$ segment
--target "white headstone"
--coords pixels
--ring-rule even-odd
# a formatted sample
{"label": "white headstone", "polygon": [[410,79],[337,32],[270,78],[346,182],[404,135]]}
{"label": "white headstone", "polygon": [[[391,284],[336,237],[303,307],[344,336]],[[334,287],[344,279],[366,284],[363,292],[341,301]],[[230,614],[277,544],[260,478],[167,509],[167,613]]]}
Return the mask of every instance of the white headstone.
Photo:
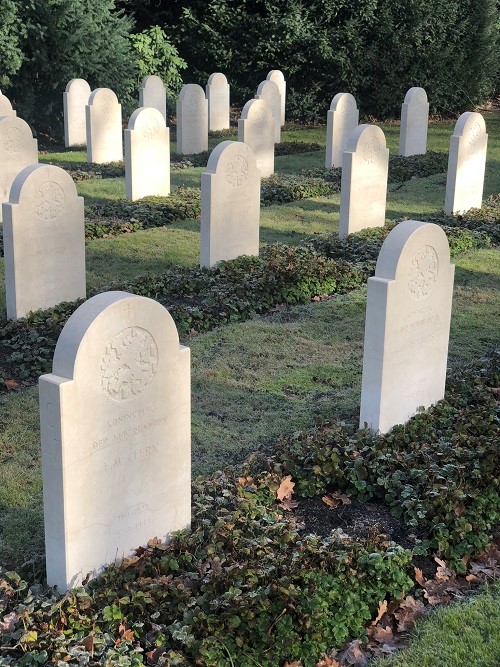
{"label": "white headstone", "polygon": [[283,126],[285,123],[286,96],[286,82],[283,73],[279,70],[271,70],[267,75],[266,79],[270,81],[274,81],[278,86],[280,92],[281,98],[281,125]]}
{"label": "white headstone", "polygon": [[385,433],[396,424],[403,424],[418,411],[419,406],[427,408],[444,397],[453,288],[454,268],[451,264],[447,237],[441,226],[410,220],[402,222],[390,232],[381,249],[376,267],[375,277],[369,278],[367,299],[360,422],[360,428],[366,423],[373,432]]}
{"label": "white headstone", "polygon": [[445,213],[449,215],[466,212],[471,208],[481,208],[482,202],[488,136],[483,116],[475,112],[466,112],[460,116],[456,124],[454,133],[450,141],[450,147],[446,188]]}
{"label": "white headstone", "polygon": [[124,133],[125,149],[125,173],[126,197],[131,200],[135,200],[148,196],[167,196],[170,192],[170,151],[169,128],[166,127],[164,117],[156,108],[139,108],[131,115],[128,126]]}
{"label": "white headstone", "polygon": [[423,88],[413,87],[407,91],[401,111],[400,141],[399,154],[403,156],[408,156],[426,153],[427,145],[427,134],[428,126],[429,106],[426,92]]}
{"label": "white headstone", "polygon": [[166,103],[166,90],[162,79],[156,75],[149,75],[144,78],[139,89],[139,107],[148,107],[157,109],[163,116],[165,123],[167,122]]}
{"label": "white headstone", "polygon": [[274,173],[274,143],[275,121],[270,107],[266,100],[260,99],[251,99],[245,105],[242,111],[241,117],[238,121],[238,141],[249,145],[255,156],[258,168],[262,178],[267,177]]}
{"label": "white headstone", "polygon": [[208,150],[208,103],[203,90],[198,84],[187,84],[183,86],[178,99],[176,107],[177,125],[177,153],[182,154],[196,154]]}
{"label": "white headstone", "polygon": [[98,88],[91,93],[86,110],[87,162],[100,164],[123,160],[122,125],[122,116],[121,107],[115,94],[110,88]]}
{"label": "white headstone", "polygon": [[206,87],[206,95],[208,102],[209,131],[218,131],[230,128],[230,88],[225,75],[221,73],[212,73],[209,78]]}
{"label": "white headstone", "polygon": [[201,209],[201,267],[210,267],[222,260],[230,260],[242,255],[259,255],[260,187],[260,175],[252,149],[247,144],[231,141],[221,142],[212,152],[207,165],[207,171],[202,174],[201,181],[202,204]]}
{"label": "white headstone", "polygon": [[52,374],[41,376],[39,384],[47,581],[62,592],[81,583],[88,574],[95,575],[107,564],[119,561],[155,536],[163,540],[173,531],[185,528],[190,524],[190,349],[180,345],[176,326],[167,309],[151,299],[122,292],[108,292],[92,297],[71,316],[59,337],[54,356]]}
{"label": "white headstone", "polygon": [[385,220],[389,152],[386,146],[385,135],[378,126],[361,124],[350,135],[343,156],[342,165],[339,234],[341,238],[365,228],[384,226]]}
{"label": "white headstone", "polygon": [[77,78],[71,80],[67,85],[63,97],[64,119],[64,134],[66,147],[81,146],[85,146],[87,141],[86,128],[86,114],[85,110],[86,106],[89,102],[91,91],[89,84],[83,79]]}
{"label": "white headstone", "polygon": [[25,167],[38,162],[38,152],[37,141],[33,138],[31,129],[25,121],[17,117],[0,117],[0,221],[2,217],[1,204],[8,201],[11,186],[15,178]]}
{"label": "white headstone", "polygon": [[4,95],[0,93],[0,117],[13,117],[17,116],[17,112],[13,110],[12,105],[9,99]]}
{"label": "white headstone", "polygon": [[329,169],[342,166],[342,158],[343,152],[346,148],[347,142],[351,134],[358,126],[359,116],[359,111],[357,107],[355,98],[349,93],[338,93],[332,100],[329,111],[327,113],[327,130],[325,167]]}
{"label": "white headstone", "polygon": [[276,143],[280,143],[281,135],[281,98],[280,91],[277,84],[273,81],[266,80],[260,83],[256,95],[256,99],[263,99],[267,101],[271,109],[275,121],[274,142]]}
{"label": "white headstone", "polygon": [[5,272],[7,317],[16,320],[27,315],[31,311],[48,308],[64,301],[73,301],[86,296],[84,205],[83,198],[78,196],[75,183],[69,174],[59,166],[35,164],[22,170],[12,184],[9,203],[3,203]]}

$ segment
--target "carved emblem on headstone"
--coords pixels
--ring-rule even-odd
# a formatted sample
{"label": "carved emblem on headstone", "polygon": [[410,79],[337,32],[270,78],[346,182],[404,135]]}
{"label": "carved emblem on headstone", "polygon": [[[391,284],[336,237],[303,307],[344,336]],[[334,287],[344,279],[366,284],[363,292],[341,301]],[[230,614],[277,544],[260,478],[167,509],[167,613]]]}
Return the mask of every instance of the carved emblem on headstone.
{"label": "carved emblem on headstone", "polygon": [[21,148],[24,139],[22,131],[19,128],[11,127],[5,133],[2,138],[2,143],[5,150],[11,153],[17,153]]}
{"label": "carved emblem on headstone", "polygon": [[226,181],[234,187],[242,185],[247,180],[248,174],[248,164],[246,159],[242,155],[238,155],[228,162],[226,169]]}
{"label": "carved emblem on headstone", "polygon": [[434,248],[429,245],[425,245],[417,252],[412,259],[409,271],[409,289],[412,296],[418,300],[424,298],[430,294],[434,286],[437,279],[439,266],[438,265],[438,257]]}
{"label": "carved emblem on headstone", "polygon": [[379,158],[380,154],[381,148],[379,140],[375,137],[371,137],[363,142],[362,153],[363,158],[367,163],[372,164]]}
{"label": "carved emblem on headstone", "polygon": [[37,217],[43,220],[55,219],[65,208],[65,197],[64,192],[60,185],[52,181],[48,181],[41,184],[34,193],[33,202]]}
{"label": "carved emblem on headstone", "polygon": [[145,123],[142,129],[142,133],[144,137],[149,140],[154,138],[158,134],[159,130],[159,124],[157,120],[153,118],[150,118],[147,123]]}

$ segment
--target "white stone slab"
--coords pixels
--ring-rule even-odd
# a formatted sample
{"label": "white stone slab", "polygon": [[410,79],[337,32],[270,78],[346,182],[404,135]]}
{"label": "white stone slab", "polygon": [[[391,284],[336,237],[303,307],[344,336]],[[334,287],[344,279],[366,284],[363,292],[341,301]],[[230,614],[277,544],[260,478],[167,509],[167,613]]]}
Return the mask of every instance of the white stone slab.
{"label": "white stone slab", "polygon": [[274,140],[275,124],[273,115],[270,107],[266,100],[251,99],[245,105],[242,111],[241,117],[238,121],[238,141],[249,145],[255,156],[258,168],[262,178],[267,177],[274,173]]}
{"label": "white stone slab", "polygon": [[279,70],[271,70],[267,75],[266,79],[270,81],[274,81],[278,86],[280,92],[281,98],[281,125],[283,126],[285,123],[286,101],[286,82],[283,73]]}
{"label": "white stone slab", "polygon": [[427,139],[429,107],[426,91],[422,88],[418,87],[412,87],[407,92],[401,110],[400,143],[399,150],[399,155],[406,156],[421,154],[425,154],[427,149]]}
{"label": "white stone slab", "polygon": [[281,137],[281,94],[278,85],[273,81],[266,80],[260,83],[256,95],[256,99],[263,99],[267,101],[271,109],[275,121],[274,140],[275,143],[280,143]]}
{"label": "white stone slab", "polygon": [[168,311],[156,301],[122,292],[106,292],[89,299],[70,317],[59,338],[54,355],[52,374],[41,376],[39,386],[47,581],[62,592],[81,583],[89,573],[94,577],[106,564],[118,562],[154,536],[164,540],[174,531],[190,525],[190,349],[180,345],[176,327]]}
{"label": "white stone slab", "polygon": [[344,238],[349,234],[371,227],[384,226],[385,220],[389,152],[386,146],[385,135],[378,126],[362,124],[355,129],[349,137],[342,161],[341,192],[339,231],[340,238]]}
{"label": "white stone slab", "polygon": [[86,132],[86,114],[85,109],[89,101],[91,90],[87,80],[76,78],[69,81],[63,94],[64,122],[65,147],[82,146],[86,146],[87,139]]}
{"label": "white stone slab", "polygon": [[198,84],[186,84],[182,89],[178,98],[176,107],[177,125],[177,153],[182,154],[196,154],[208,150],[208,103],[203,90]]}
{"label": "white stone slab", "polygon": [[357,107],[355,98],[349,93],[338,93],[332,100],[329,111],[327,113],[327,128],[326,151],[325,167],[328,169],[342,167],[342,158],[343,152],[346,148],[348,139],[358,125],[359,119],[359,111]]}
{"label": "white stone slab", "polygon": [[9,203],[3,203],[4,227],[4,248],[7,318],[16,320],[27,315],[31,311],[48,308],[64,301],[73,301],[86,296],[84,206],[83,198],[78,196],[75,183],[69,174],[59,166],[35,164],[22,170],[12,184]]}
{"label": "white stone slab", "polygon": [[148,107],[157,109],[163,116],[165,123],[167,122],[166,101],[166,90],[162,79],[156,75],[149,75],[144,78],[139,89],[139,107]]}
{"label": "white stone slab", "polygon": [[33,138],[31,129],[25,121],[16,117],[0,117],[0,222],[2,218],[2,209],[1,204],[8,201],[11,186],[15,178],[25,167],[38,162],[38,152],[37,141]]}
{"label": "white stone slab", "polygon": [[445,203],[445,213],[449,215],[466,212],[471,208],[481,208],[482,201],[488,137],[483,116],[475,112],[466,112],[460,116],[456,124],[453,136],[451,136],[448,167]]}
{"label": "white stone slab", "polygon": [[241,255],[259,255],[260,189],[260,174],[253,151],[247,144],[231,141],[221,142],[212,152],[207,165],[207,171],[202,174],[201,179],[202,204],[201,209],[201,267],[210,267],[216,265],[219,261],[233,259]]}
{"label": "white stone slab", "polygon": [[131,200],[135,200],[148,196],[168,196],[170,192],[170,149],[169,128],[166,127],[164,117],[156,108],[138,108],[131,116],[128,126],[124,133],[125,155],[125,175],[126,197]]}
{"label": "white stone slab", "polygon": [[123,160],[122,123],[122,114],[121,107],[115,94],[110,88],[98,88],[91,93],[86,110],[87,162],[100,164]]}
{"label": "white stone slab", "polygon": [[402,222],[390,232],[381,249],[376,267],[375,277],[369,278],[368,282],[360,423],[360,428],[366,424],[374,432],[386,433],[396,424],[404,424],[422,406],[426,408],[444,398],[454,274],[454,266],[450,264],[449,244],[446,235],[438,225],[411,220]]}
{"label": "white stone slab", "polygon": [[9,99],[4,95],[0,93],[0,117],[13,117],[17,116],[17,112],[13,110],[12,105]]}
{"label": "white stone slab", "polygon": [[206,87],[206,95],[208,103],[208,107],[209,131],[218,131],[230,128],[230,88],[226,76],[221,73],[212,73],[209,78]]}

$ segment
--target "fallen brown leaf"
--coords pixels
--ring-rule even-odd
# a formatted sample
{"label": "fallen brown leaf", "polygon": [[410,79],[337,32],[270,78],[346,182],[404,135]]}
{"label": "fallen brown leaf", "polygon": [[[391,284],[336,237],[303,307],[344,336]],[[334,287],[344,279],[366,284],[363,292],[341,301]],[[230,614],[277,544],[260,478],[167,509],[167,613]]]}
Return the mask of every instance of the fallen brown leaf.
{"label": "fallen brown leaf", "polygon": [[330,656],[325,655],[323,659],[322,659],[317,663],[316,667],[341,667],[339,662],[334,658],[328,657]]}
{"label": "fallen brown leaf", "polygon": [[292,481],[292,477],[289,475],[284,478],[281,483],[277,491],[277,496],[278,500],[282,501],[285,499],[290,499],[294,491],[295,482]]}
{"label": "fallen brown leaf", "polygon": [[412,596],[407,596],[401,603],[398,610],[395,613],[395,617],[398,621],[398,626],[397,628],[399,632],[404,632],[412,628],[415,623],[416,619],[423,615],[425,608],[424,604],[420,601],[415,600]]}
{"label": "fallen brown leaf", "polygon": [[344,665],[359,665],[363,666],[367,664],[367,660],[366,656],[364,652],[361,648],[363,643],[359,639],[351,642],[347,647],[340,655],[340,663]]}
{"label": "fallen brown leaf", "polygon": [[13,630],[18,619],[16,612],[14,611],[3,617],[3,621],[0,621],[0,635],[3,633],[9,633]]}
{"label": "fallen brown leaf", "polygon": [[372,621],[371,625],[373,626],[377,624],[384,614],[387,612],[388,604],[386,600],[379,602],[378,611],[377,615],[374,621]]}
{"label": "fallen brown leaf", "polygon": [[286,498],[280,503],[280,507],[281,507],[286,510],[291,510],[297,507],[299,502]]}
{"label": "fallen brown leaf", "polygon": [[341,504],[345,505],[352,503],[348,495],[340,493],[331,493],[322,497],[322,501],[334,510],[337,507]]}
{"label": "fallen brown leaf", "polygon": [[389,642],[393,642],[394,638],[393,632],[390,626],[386,626],[384,627],[380,626],[376,626],[373,630],[372,636],[375,641],[382,644]]}
{"label": "fallen brown leaf", "polygon": [[4,383],[7,388],[7,389],[12,390],[19,388],[19,384],[12,379],[7,379],[3,381],[5,382]]}
{"label": "fallen brown leaf", "polygon": [[88,636],[82,639],[81,644],[93,657],[94,645],[94,637],[92,632]]}

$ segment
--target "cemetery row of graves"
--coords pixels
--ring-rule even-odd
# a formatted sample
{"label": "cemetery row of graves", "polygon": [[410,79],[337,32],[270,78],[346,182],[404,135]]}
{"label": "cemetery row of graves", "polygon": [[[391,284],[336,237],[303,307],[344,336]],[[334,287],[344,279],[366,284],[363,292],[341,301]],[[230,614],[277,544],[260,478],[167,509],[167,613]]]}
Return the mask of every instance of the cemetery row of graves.
{"label": "cemetery row of graves", "polygon": [[[478,584],[492,568],[496,555],[489,543],[498,513],[496,478],[498,357],[493,351],[498,314],[498,120],[487,121],[494,159],[486,164],[487,135],[483,115],[467,112],[447,128],[450,150],[427,153],[428,107],[423,89],[411,89],[403,104],[398,157],[390,159],[384,131],[376,125],[359,125],[355,99],[344,93],[333,98],[325,130],[281,134],[285,95],[271,79],[243,109],[235,142],[229,124],[229,92],[225,81],[221,127],[211,120],[209,90],[223,75],[212,75],[206,88],[184,86],[177,106],[176,153],[173,160],[162,105],[147,100],[146,80],[125,134],[125,162],[105,151],[122,146],[121,111],[112,90],[83,91],[86,151],[38,155],[32,135],[15,116],[6,116],[4,151],[11,179],[3,208],[6,317],[0,323],[0,363],[7,442],[18,428],[31,430],[39,399],[32,385],[40,375],[40,422],[30,437],[24,500],[7,507],[8,491],[0,495],[0,551],[6,565],[24,577],[0,569],[0,664],[91,664],[321,665],[352,664],[360,641],[336,652],[350,637],[368,638],[373,655],[387,653],[387,632],[409,629],[424,609]],[[398,522],[385,530],[382,518],[361,535],[325,516],[339,508],[365,511],[366,502]],[[273,372],[276,357],[298,369],[297,353],[312,373],[301,402]],[[248,399],[257,416],[233,436],[234,457],[224,452],[224,414],[233,428]],[[237,466],[192,480],[191,441],[194,470],[203,470],[203,457],[222,444],[216,462],[238,461]],[[89,262],[96,247],[103,249],[113,269],[87,288]],[[338,353],[332,341],[344,347],[344,383],[332,390],[332,367],[322,363]],[[222,393],[215,405],[210,383],[231,386],[253,366],[245,392]],[[136,253],[134,266],[115,271],[112,255],[125,245]],[[148,238],[155,247],[153,261],[141,267],[141,246]],[[17,163],[26,136],[29,166]],[[291,429],[299,402],[310,406]],[[337,396],[348,393],[344,412],[335,405]],[[217,367],[227,348],[232,351],[227,367]],[[66,118],[71,104],[69,83],[64,99]],[[24,504],[27,527],[15,519]],[[310,520],[322,508],[319,531]],[[59,594],[38,584],[45,576]],[[1,471],[5,481],[16,466]]]}

